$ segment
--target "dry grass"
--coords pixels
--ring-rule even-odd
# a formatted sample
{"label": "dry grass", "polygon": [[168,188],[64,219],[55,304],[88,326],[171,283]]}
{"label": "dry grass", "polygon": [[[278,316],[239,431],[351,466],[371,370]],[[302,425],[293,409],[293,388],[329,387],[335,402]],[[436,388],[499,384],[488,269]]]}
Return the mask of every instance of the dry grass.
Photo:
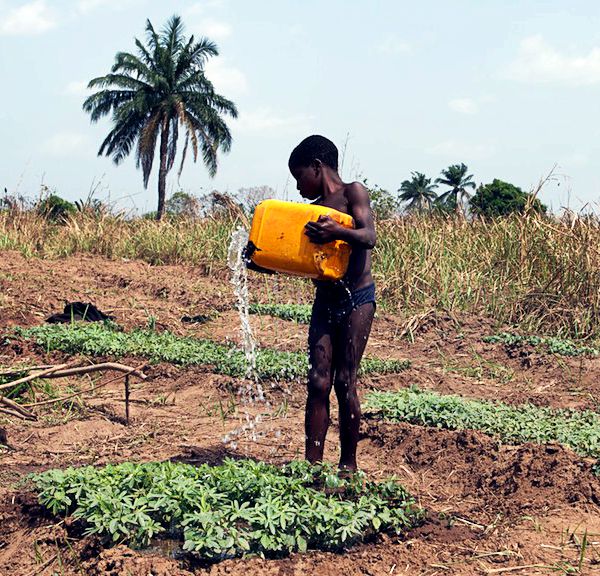
{"label": "dry grass", "polygon": [[[600,222],[596,217],[558,219],[529,215],[491,221],[469,221],[456,217],[409,217],[378,222],[378,244],[374,254],[374,271],[382,302],[388,310],[414,313],[431,308],[483,313],[499,320],[518,323],[525,329],[574,337],[600,336]],[[230,232],[242,222],[235,214],[199,219],[166,220],[160,223],[143,219],[128,220],[108,215],[98,217],[80,212],[61,225],[51,224],[31,211],[0,212],[0,250],[17,250],[29,257],[61,257],[78,253],[100,254],[109,258],[140,258],[153,264],[188,263],[204,266],[207,274],[224,267]],[[280,284],[289,281],[279,278],[267,281]]]}

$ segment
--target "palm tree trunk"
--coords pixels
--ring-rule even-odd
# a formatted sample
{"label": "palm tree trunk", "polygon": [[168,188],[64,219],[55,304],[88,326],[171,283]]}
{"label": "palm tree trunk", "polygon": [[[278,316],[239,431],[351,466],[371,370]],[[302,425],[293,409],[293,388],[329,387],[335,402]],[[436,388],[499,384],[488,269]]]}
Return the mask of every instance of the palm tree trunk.
{"label": "palm tree trunk", "polygon": [[164,119],[161,131],[160,150],[160,165],[158,179],[158,206],[156,216],[157,221],[161,220],[164,214],[165,208],[166,182],[166,178],[168,170],[167,165],[168,135],[168,121]]}

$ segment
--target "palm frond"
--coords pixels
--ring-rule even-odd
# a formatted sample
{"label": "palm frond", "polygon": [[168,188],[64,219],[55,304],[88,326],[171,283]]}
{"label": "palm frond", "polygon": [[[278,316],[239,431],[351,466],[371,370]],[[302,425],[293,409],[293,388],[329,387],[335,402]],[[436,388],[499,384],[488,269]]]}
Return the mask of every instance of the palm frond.
{"label": "palm frond", "polygon": [[152,168],[158,135],[163,118],[159,111],[157,112],[147,120],[140,133],[136,155],[136,167],[142,167],[144,188],[147,188],[148,183]]}

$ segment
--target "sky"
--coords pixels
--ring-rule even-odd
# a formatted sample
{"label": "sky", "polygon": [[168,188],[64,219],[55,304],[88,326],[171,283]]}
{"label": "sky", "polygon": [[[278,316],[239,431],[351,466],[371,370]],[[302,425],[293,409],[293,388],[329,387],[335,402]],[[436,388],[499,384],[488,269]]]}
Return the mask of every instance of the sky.
{"label": "sky", "polygon": [[550,175],[538,196],[553,209],[600,209],[600,3],[593,0],[410,0],[187,0],[0,0],[0,189],[34,198],[43,186],[70,200],[85,198],[93,190],[96,196],[121,208],[143,212],[156,209],[157,165],[146,191],[133,155],[116,167],[110,158],[96,156],[100,145],[111,128],[110,117],[93,124],[82,108],[89,80],[109,73],[117,51],[135,52],[135,38],[144,39],[147,18],[160,30],[174,13],[182,16],[188,35],[205,36],[217,43],[220,54],[207,63],[206,74],[220,93],[237,103],[239,118],[229,122],[234,141],[230,154],[220,156],[217,175],[212,180],[200,160],[195,165],[189,156],[180,179],[174,168],[168,179],[168,194],[181,190],[198,195],[217,190],[235,193],[242,187],[271,186],[280,198],[299,200],[294,183],[287,171],[287,158],[297,142],[311,134],[324,134],[338,145],[343,163],[341,173],[345,180],[364,179],[394,193],[415,170],[435,179],[448,165],[465,162],[478,185],[499,178],[530,191]]}

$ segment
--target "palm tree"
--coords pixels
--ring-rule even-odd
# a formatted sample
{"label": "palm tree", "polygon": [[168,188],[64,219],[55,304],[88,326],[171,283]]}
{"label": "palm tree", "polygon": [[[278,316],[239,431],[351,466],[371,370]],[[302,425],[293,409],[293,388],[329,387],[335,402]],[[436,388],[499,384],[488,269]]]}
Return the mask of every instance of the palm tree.
{"label": "palm tree", "polygon": [[470,196],[466,189],[469,188],[475,189],[476,185],[472,180],[473,175],[467,175],[467,166],[463,163],[450,166],[441,172],[444,178],[437,178],[434,182],[452,187],[438,198],[438,203],[442,205],[454,207],[457,213],[462,211],[462,206],[464,199]]}
{"label": "palm tree", "polygon": [[101,145],[98,154],[112,157],[116,164],[122,162],[136,145],[136,166],[142,168],[144,188],[148,187],[157,141],[159,141],[158,205],[156,217],[159,221],[165,212],[166,176],[175,163],[180,125],[185,131],[185,140],[179,170],[181,174],[190,142],[195,163],[199,151],[211,177],[217,173],[217,151],[229,152],[232,140],[231,134],[222,116],[238,117],[234,103],[215,92],[212,83],[205,77],[204,66],[207,58],[218,55],[217,45],[205,38],[184,37],[181,18],[173,15],[161,33],[157,33],[148,19],[146,25],[147,41],[145,45],[136,38],[138,56],[125,52],[118,52],[110,74],[90,80],[87,88],[100,90],[85,100],[82,108],[91,115],[91,121],[95,122],[112,112],[113,127]]}
{"label": "palm tree", "polygon": [[426,208],[430,208],[432,204],[437,198],[436,192],[434,191],[437,186],[436,184],[431,184],[431,179],[426,177],[424,174],[417,172],[411,172],[412,179],[403,181],[398,191],[403,193],[398,198],[403,202],[408,202],[407,211],[411,211],[421,212]]}

